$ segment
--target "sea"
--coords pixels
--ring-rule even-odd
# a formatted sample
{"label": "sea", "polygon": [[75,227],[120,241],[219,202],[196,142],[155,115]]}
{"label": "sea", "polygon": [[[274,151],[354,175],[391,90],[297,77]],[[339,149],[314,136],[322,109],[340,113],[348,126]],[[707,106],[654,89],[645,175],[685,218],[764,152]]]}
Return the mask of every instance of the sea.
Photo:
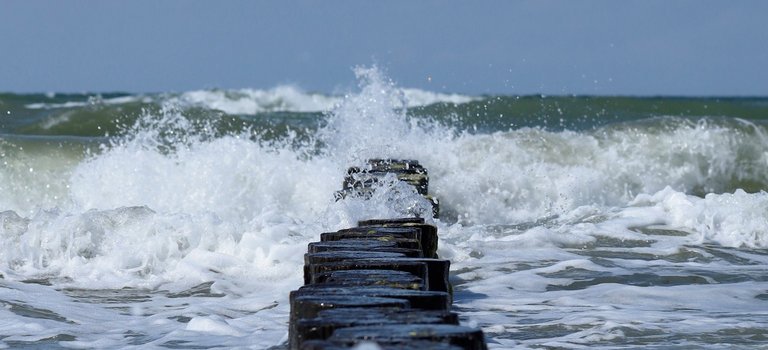
{"label": "sea", "polygon": [[[768,97],[466,95],[401,87],[374,66],[353,69],[359,84],[342,93],[319,93],[286,84],[265,89],[219,89],[155,93],[0,93],[0,349],[213,349],[218,348],[285,349],[290,292],[302,284],[303,252],[321,233],[354,226],[357,220],[421,215],[440,229],[439,256],[450,260],[455,309],[463,324],[483,329],[490,349],[768,349],[768,132]],[[382,183],[371,198],[333,199],[349,166],[363,166],[368,158],[417,159],[430,173],[429,191],[440,203],[440,216],[433,218],[430,203],[404,183]]]}

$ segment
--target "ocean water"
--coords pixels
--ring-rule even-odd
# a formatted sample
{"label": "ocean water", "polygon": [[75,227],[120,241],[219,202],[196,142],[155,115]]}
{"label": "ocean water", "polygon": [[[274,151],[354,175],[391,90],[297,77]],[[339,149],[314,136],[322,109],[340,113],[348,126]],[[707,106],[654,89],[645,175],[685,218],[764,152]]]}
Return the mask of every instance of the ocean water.
{"label": "ocean water", "polygon": [[0,94],[0,348],[230,348],[281,349],[287,338],[288,292],[299,287],[305,247],[323,232],[353,226],[358,219],[403,216],[409,210],[430,214],[427,203],[407,186],[383,184],[371,200],[332,200],[346,169],[371,157],[417,158],[431,173],[430,192],[441,201],[441,217],[428,219],[440,228],[440,256],[451,260],[456,308],[464,324],[483,328],[492,349],[662,348],[697,349],[768,348],[768,136],[768,98],[722,98],[531,96],[469,96],[401,88],[375,68],[357,68],[359,88],[344,95],[317,94],[286,85],[270,89],[215,90],[146,94]]}

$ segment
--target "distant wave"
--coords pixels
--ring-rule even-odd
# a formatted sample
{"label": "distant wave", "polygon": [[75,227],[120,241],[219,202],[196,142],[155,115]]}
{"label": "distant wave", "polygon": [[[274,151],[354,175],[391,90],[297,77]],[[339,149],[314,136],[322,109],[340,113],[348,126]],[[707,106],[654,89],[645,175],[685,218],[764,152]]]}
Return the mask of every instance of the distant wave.
{"label": "distant wave", "polygon": [[[179,93],[166,93],[154,95],[127,95],[107,98],[103,98],[98,95],[73,95],[72,100],[51,102],[41,101],[36,101],[23,105],[28,109],[52,109],[85,107],[91,105],[118,105],[132,103],[160,103],[165,102],[176,103],[182,106],[192,106],[218,110],[228,114],[243,115],[271,112],[323,112],[331,110],[343,100],[344,96],[307,92],[297,87],[288,85],[283,85],[268,89],[222,89],[196,90]],[[478,100],[481,98],[458,94],[449,94],[409,88],[399,90],[407,107],[417,107],[440,103],[462,104]],[[45,99],[50,99],[56,96],[55,94],[39,95]]]}
{"label": "distant wave", "polygon": [[[108,98],[101,98],[98,94],[96,95],[88,96],[85,100],[81,97],[74,101],[58,102],[54,103],[38,102],[30,103],[23,106],[29,109],[47,109],[70,108],[86,107],[86,106],[99,104],[106,105],[116,105],[139,102],[144,103],[151,103],[153,98],[143,95],[131,95]],[[47,94],[47,98],[53,98],[56,94]]]}
{"label": "distant wave", "polygon": [[[252,89],[228,90],[201,90],[186,92],[171,100],[177,100],[184,104],[190,104],[208,108],[220,110],[228,114],[253,114],[265,112],[322,112],[331,110],[342,101],[345,97],[315,93],[309,93],[292,86],[279,86],[268,90]],[[456,94],[446,94],[416,89],[402,89],[402,94],[407,107],[413,107],[424,106],[437,103],[452,103],[457,104],[470,102],[479,98]]]}

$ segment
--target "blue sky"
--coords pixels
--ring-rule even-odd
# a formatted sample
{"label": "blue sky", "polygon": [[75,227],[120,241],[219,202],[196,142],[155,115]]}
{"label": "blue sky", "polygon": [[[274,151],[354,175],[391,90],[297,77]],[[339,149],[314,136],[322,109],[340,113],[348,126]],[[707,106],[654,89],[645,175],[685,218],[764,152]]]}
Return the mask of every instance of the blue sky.
{"label": "blue sky", "polygon": [[354,87],[353,66],[377,64],[400,86],[447,92],[482,94],[713,95],[768,95],[768,1],[375,1],[66,1],[0,0],[0,92],[98,92],[117,91],[140,92],[182,91],[207,88],[269,88],[287,83],[309,91],[340,92]]}

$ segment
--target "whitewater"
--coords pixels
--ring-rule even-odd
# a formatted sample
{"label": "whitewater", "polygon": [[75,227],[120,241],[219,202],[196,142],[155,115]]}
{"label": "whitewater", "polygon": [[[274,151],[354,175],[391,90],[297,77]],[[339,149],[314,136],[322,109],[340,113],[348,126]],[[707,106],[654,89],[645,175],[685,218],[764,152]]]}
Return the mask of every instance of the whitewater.
{"label": "whitewater", "polygon": [[[370,158],[417,159],[430,173],[430,191],[441,203],[441,216],[427,220],[440,228],[439,257],[451,260],[455,308],[463,324],[483,328],[491,349],[751,348],[768,347],[768,192],[768,99],[658,99],[494,96],[472,96],[401,88],[375,68],[355,68],[359,89],[338,95],[306,92],[286,85],[270,89],[210,90],[158,94],[34,95],[0,94],[0,348],[228,348],[283,349],[287,339],[288,293],[302,284],[303,251],[322,233],[352,226],[360,219],[400,217],[404,208],[424,205],[418,193],[400,184],[384,184],[369,201],[354,197],[335,202],[333,193],[341,187],[345,170]],[[664,107],[654,114],[637,112],[650,105]]]}

